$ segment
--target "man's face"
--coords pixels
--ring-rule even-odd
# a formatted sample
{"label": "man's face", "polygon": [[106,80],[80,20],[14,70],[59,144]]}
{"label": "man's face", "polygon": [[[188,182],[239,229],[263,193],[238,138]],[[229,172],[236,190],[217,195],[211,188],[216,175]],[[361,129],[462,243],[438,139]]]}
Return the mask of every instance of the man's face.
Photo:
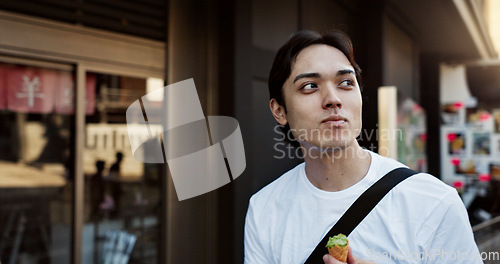
{"label": "man's face", "polygon": [[288,123],[295,138],[304,146],[318,147],[322,149],[344,149],[354,144],[361,130],[362,122],[361,118],[362,108],[362,101],[360,89],[356,79],[354,69],[347,58],[340,50],[327,45],[317,44],[303,49],[296,58],[289,77],[283,85],[283,92],[286,109],[286,114],[282,108],[282,119],[277,119],[282,125]]}

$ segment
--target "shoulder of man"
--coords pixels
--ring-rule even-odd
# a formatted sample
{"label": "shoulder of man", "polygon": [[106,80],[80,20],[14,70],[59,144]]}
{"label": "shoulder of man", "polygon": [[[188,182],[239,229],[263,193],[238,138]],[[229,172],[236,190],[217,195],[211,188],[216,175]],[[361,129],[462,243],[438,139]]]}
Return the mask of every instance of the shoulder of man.
{"label": "shoulder of man", "polygon": [[[456,190],[436,177],[430,174],[421,172],[417,172],[417,174],[413,175],[396,186],[394,191],[399,194],[409,196],[414,195],[418,198],[424,199],[428,198],[432,201],[438,201],[445,197],[451,193],[456,193]],[[382,177],[393,169],[400,167],[404,167],[408,168],[407,166],[393,159],[381,156],[375,153],[376,154],[371,156],[374,157],[375,161],[380,163],[376,165],[379,177]]]}
{"label": "shoulder of man", "polygon": [[250,202],[252,204],[263,202],[267,202],[270,200],[270,196],[277,197],[277,193],[278,194],[283,191],[286,191],[289,186],[290,182],[297,177],[300,171],[305,164],[301,163],[296,166],[283,174],[279,177],[258,191],[251,197]]}
{"label": "shoulder of man", "polygon": [[450,208],[465,207],[456,190],[456,189],[450,186],[434,176],[427,173],[417,173],[399,184],[394,188],[392,196],[394,198],[391,200],[399,205],[408,208],[406,213],[412,216],[413,220],[420,219],[420,224],[425,224],[430,215],[434,215],[434,220],[437,221],[442,218],[435,211],[445,211]]}
{"label": "shoulder of man", "polygon": [[457,192],[456,189],[445,183],[441,180],[430,174],[421,172],[412,176],[408,179],[402,182],[401,185],[402,187],[406,187],[407,191],[412,191],[418,194],[429,194],[433,196],[442,197],[449,195],[450,193]]}

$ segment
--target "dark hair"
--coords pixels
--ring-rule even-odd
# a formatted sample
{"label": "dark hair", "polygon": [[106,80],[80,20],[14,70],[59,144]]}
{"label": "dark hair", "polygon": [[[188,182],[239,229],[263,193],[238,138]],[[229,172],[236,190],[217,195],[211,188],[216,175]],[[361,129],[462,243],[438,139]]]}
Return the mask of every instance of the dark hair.
{"label": "dark hair", "polygon": [[[286,112],[286,106],[283,97],[283,85],[290,75],[291,74],[292,66],[298,54],[304,49],[315,44],[323,44],[331,46],[341,51],[346,57],[354,68],[356,79],[361,90],[362,89],[361,76],[361,70],[354,59],[353,48],[351,40],[347,34],[339,30],[333,30],[323,34],[309,30],[305,30],[294,33],[289,39],[278,51],[275,57],[270,73],[268,81],[268,86],[270,95],[270,99],[275,99],[278,103],[284,107]],[[288,123],[284,126],[280,128],[285,135],[285,139],[294,145],[299,146],[289,131],[291,130]]]}

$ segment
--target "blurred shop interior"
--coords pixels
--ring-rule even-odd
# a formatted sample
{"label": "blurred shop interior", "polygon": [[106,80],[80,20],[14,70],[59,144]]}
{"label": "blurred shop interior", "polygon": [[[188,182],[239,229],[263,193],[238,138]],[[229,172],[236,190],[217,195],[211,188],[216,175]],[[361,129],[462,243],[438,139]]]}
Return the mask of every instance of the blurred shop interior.
{"label": "blurred shop interior", "polygon": [[[363,131],[358,139],[363,147],[397,159],[416,170],[430,173],[457,189],[465,203],[480,251],[497,251],[500,245],[500,61],[498,57],[500,32],[500,2],[495,0],[319,0],[311,1],[157,0],[123,1],[1,0],[0,6],[0,163],[0,263],[241,263],[243,259],[243,225],[250,196],[302,160],[292,155],[277,159],[287,149],[276,140],[275,122],[268,109],[267,76],[276,52],[292,33],[301,29],[324,31],[335,27],[346,31],[353,40],[356,59],[363,70]],[[131,149],[127,127],[126,113],[129,106],[151,91],[190,78],[194,79],[204,115],[232,116],[239,121],[245,147],[246,171],[233,181],[217,190],[179,202],[167,164],[137,162]],[[393,136],[384,137],[372,131],[395,131]]]}

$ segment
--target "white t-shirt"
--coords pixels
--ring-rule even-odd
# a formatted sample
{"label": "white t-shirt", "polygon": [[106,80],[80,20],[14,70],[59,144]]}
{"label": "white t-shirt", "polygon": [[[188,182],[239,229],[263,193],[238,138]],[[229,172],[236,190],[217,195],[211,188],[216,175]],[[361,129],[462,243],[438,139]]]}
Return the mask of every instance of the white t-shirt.
{"label": "white t-shirt", "polygon": [[[402,182],[392,189],[354,230],[348,237],[355,256],[362,259],[383,263],[483,263],[474,240],[466,209],[456,190],[429,174],[419,173]],[[325,235],[355,200],[376,181],[395,168],[406,166],[394,160],[379,155],[370,151],[372,159],[368,173],[362,180],[345,190],[334,192],[324,191],[316,187],[307,179],[304,163],[300,164],[271,183],[252,196],[246,216],[244,246],[246,264],[281,263],[285,264],[303,263]]]}

